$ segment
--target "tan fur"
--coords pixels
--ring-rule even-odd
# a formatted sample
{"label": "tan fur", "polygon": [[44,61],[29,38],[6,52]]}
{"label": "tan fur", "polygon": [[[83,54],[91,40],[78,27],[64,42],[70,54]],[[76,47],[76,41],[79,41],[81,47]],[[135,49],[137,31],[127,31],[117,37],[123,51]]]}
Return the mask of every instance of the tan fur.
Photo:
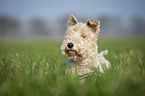
{"label": "tan fur", "polygon": [[[100,22],[92,19],[89,20],[85,23],[78,23],[75,17],[73,16],[72,15],[68,21],[66,34],[61,47],[62,52],[64,55],[68,55],[69,59],[67,61],[68,66],[66,70],[66,74],[69,70],[70,71],[74,73],[75,73],[75,69],[79,75],[83,75],[87,73],[94,72],[91,70],[93,67],[98,68],[99,66],[100,72],[104,72],[103,71],[102,65],[106,65],[107,69],[108,68],[110,64],[108,60],[105,59],[103,55],[105,55],[109,52],[107,50],[102,52],[99,55],[98,50],[98,48],[96,40],[100,30]],[[73,46],[72,48],[68,48],[68,44],[71,43],[73,44]]]}

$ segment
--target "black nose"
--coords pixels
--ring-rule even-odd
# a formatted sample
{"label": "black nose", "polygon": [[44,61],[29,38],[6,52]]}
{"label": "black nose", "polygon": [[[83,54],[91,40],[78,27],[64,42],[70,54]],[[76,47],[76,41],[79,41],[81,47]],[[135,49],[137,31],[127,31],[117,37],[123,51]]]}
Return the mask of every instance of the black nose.
{"label": "black nose", "polygon": [[67,47],[70,48],[72,48],[74,46],[73,43],[68,43]]}

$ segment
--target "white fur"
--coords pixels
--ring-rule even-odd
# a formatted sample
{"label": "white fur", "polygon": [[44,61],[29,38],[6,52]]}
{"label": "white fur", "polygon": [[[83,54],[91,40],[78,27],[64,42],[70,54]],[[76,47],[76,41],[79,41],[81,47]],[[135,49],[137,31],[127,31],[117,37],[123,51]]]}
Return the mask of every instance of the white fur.
{"label": "white fur", "polygon": [[[74,60],[72,57],[72,59],[68,59],[67,62],[68,68],[67,66],[66,73],[69,71],[72,71],[72,73],[75,73],[76,69],[78,74],[81,75],[92,72],[94,71],[90,69],[94,68],[92,67],[98,68],[99,66],[100,72],[104,72],[102,66],[105,65],[108,69],[110,65],[109,61],[104,58],[105,57],[103,56],[108,54],[108,50],[103,51],[99,53],[98,52],[98,48],[96,40],[97,40],[97,32],[92,32],[92,30],[85,24],[87,23],[78,23],[74,25],[67,28],[66,34],[61,47],[62,53],[65,55],[67,55],[65,51],[67,48],[68,43],[73,43],[74,45],[75,46],[71,49],[75,50],[83,56],[79,59]],[[83,38],[82,38],[82,35],[87,37]]]}

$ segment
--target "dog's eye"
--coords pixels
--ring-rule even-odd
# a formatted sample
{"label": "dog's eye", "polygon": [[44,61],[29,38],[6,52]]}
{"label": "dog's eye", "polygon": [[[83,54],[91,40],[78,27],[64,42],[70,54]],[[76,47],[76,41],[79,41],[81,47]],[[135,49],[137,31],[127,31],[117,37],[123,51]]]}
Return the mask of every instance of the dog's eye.
{"label": "dog's eye", "polygon": [[86,38],[86,36],[85,35],[81,35],[81,37]]}

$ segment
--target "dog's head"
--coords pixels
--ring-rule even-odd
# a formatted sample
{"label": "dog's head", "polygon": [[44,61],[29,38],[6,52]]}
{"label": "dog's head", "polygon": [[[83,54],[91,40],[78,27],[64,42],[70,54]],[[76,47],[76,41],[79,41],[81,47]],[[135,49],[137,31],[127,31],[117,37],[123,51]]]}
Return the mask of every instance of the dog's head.
{"label": "dog's head", "polygon": [[62,52],[64,55],[68,55],[69,60],[70,59],[73,59],[74,61],[79,60],[84,58],[92,51],[96,50],[96,43],[97,37],[99,33],[100,30],[99,26],[100,28],[100,23],[97,19],[97,21],[93,19],[88,20],[86,23],[78,23],[75,17],[72,15],[68,20],[67,26],[67,30],[66,33],[65,38],[61,47]]}

